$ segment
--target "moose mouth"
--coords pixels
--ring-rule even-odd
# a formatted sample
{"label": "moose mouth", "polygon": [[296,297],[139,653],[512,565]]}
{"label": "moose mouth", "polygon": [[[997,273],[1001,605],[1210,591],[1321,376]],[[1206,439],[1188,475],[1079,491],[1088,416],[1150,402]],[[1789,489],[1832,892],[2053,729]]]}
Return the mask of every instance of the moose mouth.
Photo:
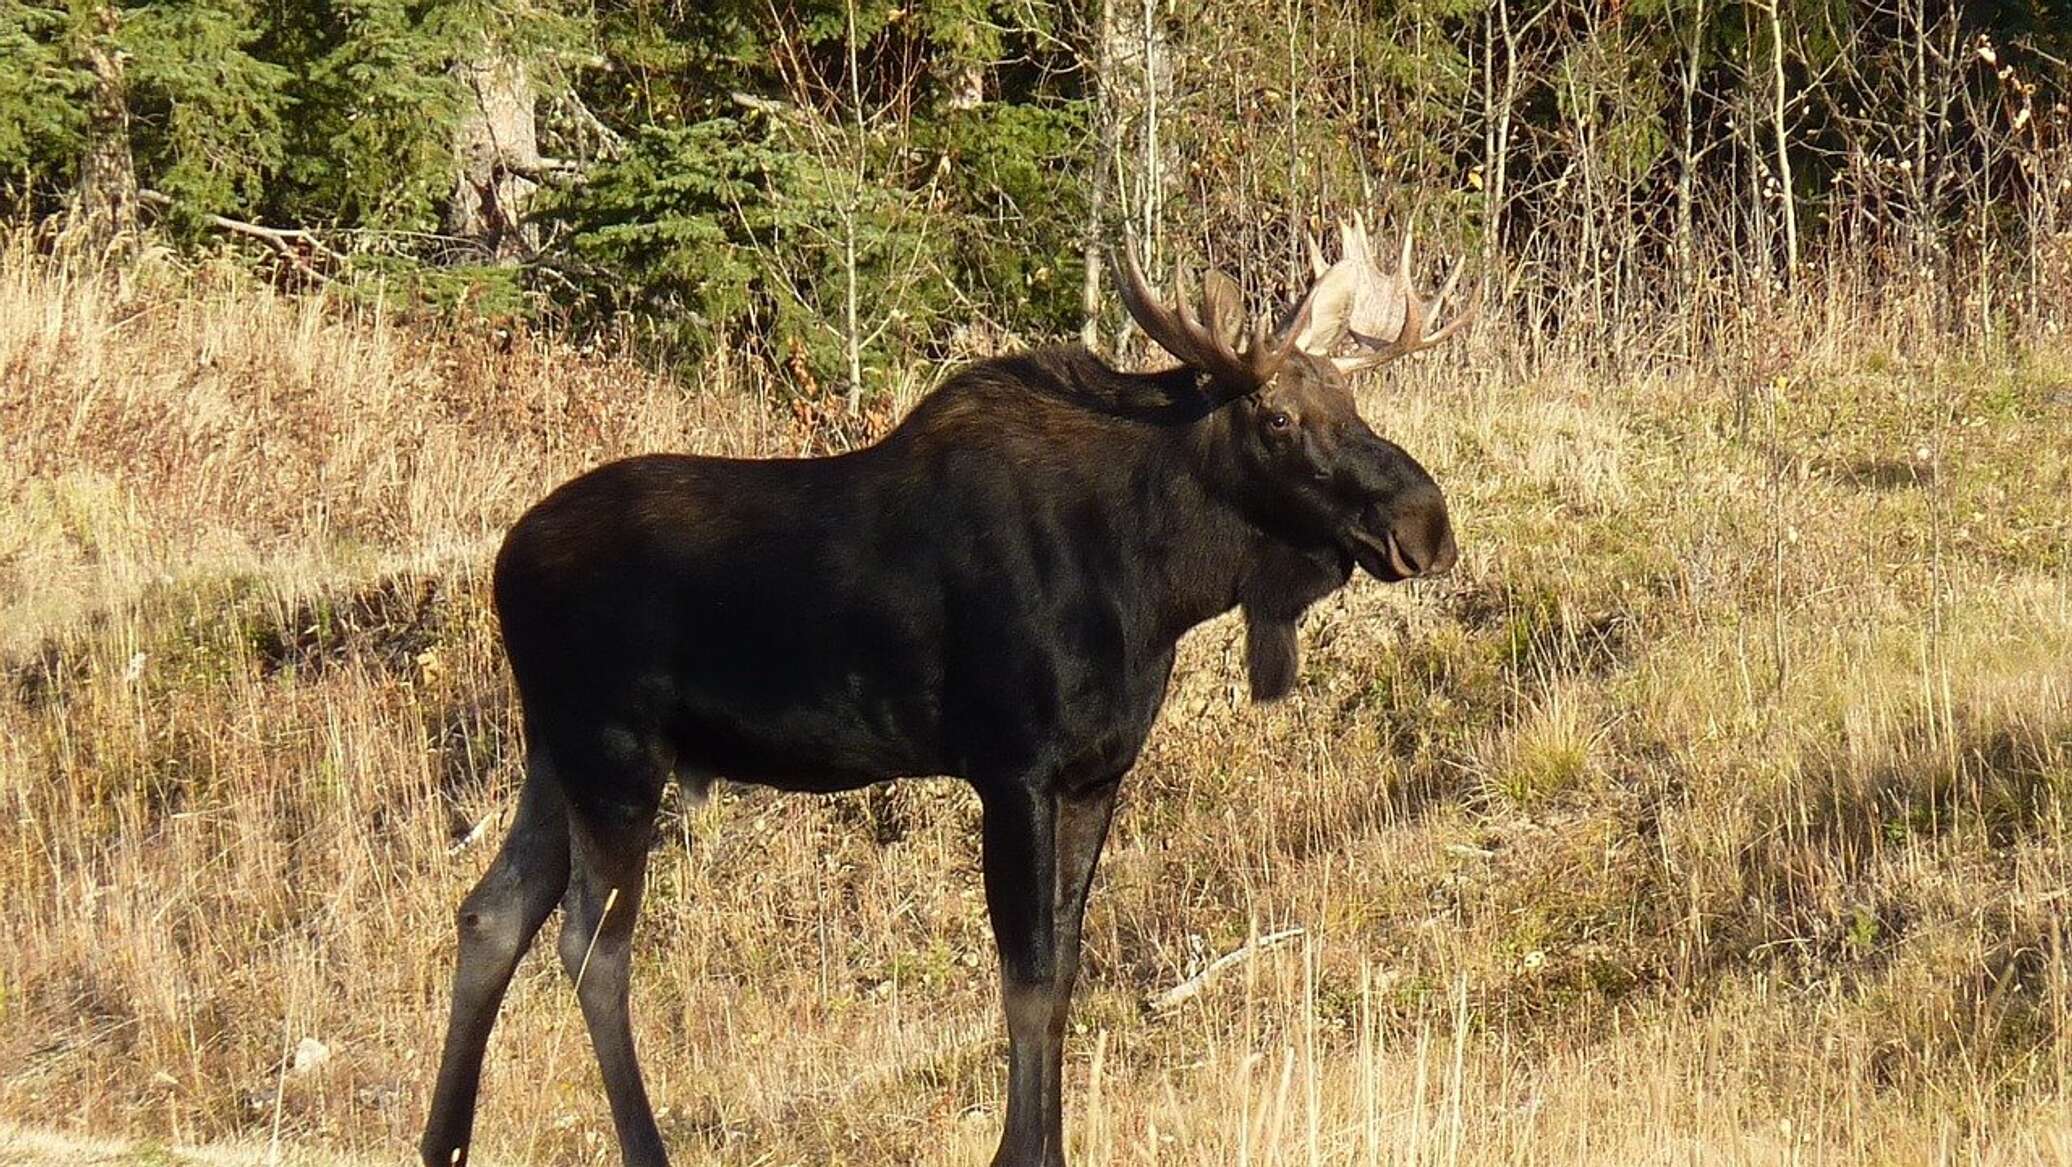
{"label": "moose mouth", "polygon": [[1357,564],[1370,575],[1386,583],[1400,582],[1421,574],[1403,553],[1393,532],[1384,527],[1378,533],[1371,529],[1364,520],[1350,524],[1344,530],[1348,550]]}

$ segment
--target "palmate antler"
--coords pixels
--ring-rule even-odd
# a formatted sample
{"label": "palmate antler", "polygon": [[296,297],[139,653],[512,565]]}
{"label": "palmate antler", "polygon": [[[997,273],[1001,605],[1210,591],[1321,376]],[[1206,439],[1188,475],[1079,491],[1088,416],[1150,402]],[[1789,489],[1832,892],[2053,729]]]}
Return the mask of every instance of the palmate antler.
{"label": "palmate antler", "polygon": [[[1314,282],[1305,302],[1310,307],[1307,322],[1295,338],[1298,346],[1312,355],[1330,359],[1346,375],[1371,369],[1410,353],[1433,347],[1468,326],[1479,312],[1479,301],[1473,302],[1437,330],[1427,334],[1426,329],[1456,287],[1463,266],[1458,261],[1437,294],[1429,300],[1419,300],[1412,286],[1412,235],[1406,228],[1396,269],[1386,274],[1379,268],[1364,220],[1357,215],[1350,223],[1340,223],[1341,259],[1328,265],[1314,236],[1307,238]],[[1337,351],[1349,340],[1364,351],[1341,355]]]}
{"label": "palmate antler", "polygon": [[1210,375],[1226,395],[1240,395],[1268,382],[1299,345],[1300,338],[1309,330],[1310,306],[1318,291],[1314,287],[1283,326],[1273,330],[1264,315],[1253,320],[1249,343],[1241,353],[1236,347],[1245,323],[1241,289],[1233,278],[1213,268],[1202,278],[1199,315],[1187,304],[1185,274],[1179,276],[1171,308],[1150,287],[1126,239],[1117,256],[1118,292],[1130,316],[1152,341],[1186,364]]}

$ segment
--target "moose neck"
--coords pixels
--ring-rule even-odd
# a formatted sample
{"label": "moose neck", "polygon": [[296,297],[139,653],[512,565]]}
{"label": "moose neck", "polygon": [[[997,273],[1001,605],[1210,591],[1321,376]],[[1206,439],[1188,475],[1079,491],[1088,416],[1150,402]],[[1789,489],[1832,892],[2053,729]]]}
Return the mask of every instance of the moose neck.
{"label": "moose neck", "polygon": [[1077,345],[1036,350],[978,363],[925,399],[886,442],[851,456],[927,462],[926,447],[997,450],[996,464],[1038,468],[1061,458],[1071,469],[1054,473],[1056,481],[1074,483],[1072,505],[1089,518],[1098,513],[1098,547],[1085,563],[1099,578],[1087,582],[1128,614],[1131,638],[1140,651],[1166,654],[1186,631],[1237,606],[1245,609],[1257,693],[1263,658],[1281,662],[1271,673],[1291,674],[1295,620],[1309,603],[1345,582],[1349,564],[1335,547],[1300,547],[1270,533],[1271,506],[1248,500],[1237,409],[1207,398],[1195,372],[1185,367],[1150,373],[1123,373]]}
{"label": "moose neck", "polygon": [[1240,489],[1239,433],[1235,411],[1229,405],[1193,408],[1186,419],[1157,427],[1161,446],[1149,456],[1160,469],[1167,506],[1144,538],[1162,543],[1164,554],[1153,557],[1162,567],[1153,606],[1161,615],[1160,636],[1173,640],[1199,624],[1240,605],[1245,609],[1256,690],[1262,653],[1293,657],[1293,624],[1310,603],[1344,583],[1348,573],[1340,553],[1329,547],[1301,548],[1278,538],[1261,525],[1259,507],[1246,505]]}

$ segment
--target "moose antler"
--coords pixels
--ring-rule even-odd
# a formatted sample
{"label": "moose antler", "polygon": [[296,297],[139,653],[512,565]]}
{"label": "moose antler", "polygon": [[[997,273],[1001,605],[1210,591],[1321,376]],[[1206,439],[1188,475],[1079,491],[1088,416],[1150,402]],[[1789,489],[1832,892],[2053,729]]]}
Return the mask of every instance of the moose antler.
{"label": "moose antler", "polygon": [[1235,346],[1244,327],[1241,290],[1234,279],[1212,268],[1202,279],[1199,316],[1186,302],[1184,276],[1177,278],[1173,307],[1168,307],[1149,287],[1132,247],[1125,241],[1116,260],[1118,291],[1131,318],[1159,346],[1189,366],[1210,374],[1228,395],[1238,395],[1269,381],[1294,350],[1307,327],[1314,288],[1283,327],[1272,331],[1264,315],[1253,320],[1249,345],[1240,353]]}
{"label": "moose antler", "polygon": [[[1412,286],[1412,234],[1406,228],[1395,272],[1384,273],[1377,262],[1364,220],[1356,215],[1351,223],[1340,223],[1341,258],[1328,266],[1314,237],[1307,238],[1311,267],[1316,278],[1306,302],[1314,305],[1297,343],[1305,352],[1330,359],[1345,374],[1371,369],[1405,355],[1438,345],[1474,321],[1479,311],[1479,301],[1473,302],[1429,336],[1425,330],[1456,288],[1463,267],[1458,261],[1437,294],[1429,300],[1419,300]],[[1334,353],[1349,338],[1367,351],[1341,356]]]}

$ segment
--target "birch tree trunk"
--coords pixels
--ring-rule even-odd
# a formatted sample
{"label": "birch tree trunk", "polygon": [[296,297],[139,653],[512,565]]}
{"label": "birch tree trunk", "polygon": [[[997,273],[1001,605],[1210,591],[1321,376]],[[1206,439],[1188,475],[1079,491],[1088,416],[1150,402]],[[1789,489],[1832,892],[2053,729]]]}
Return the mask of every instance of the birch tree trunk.
{"label": "birch tree trunk", "polygon": [[[1127,190],[1137,201],[1129,210],[1146,268],[1154,266],[1162,234],[1162,214],[1168,195],[1182,172],[1175,155],[1172,130],[1164,124],[1171,112],[1174,77],[1168,35],[1157,0],[1139,0],[1135,27],[1126,32],[1118,28],[1108,39],[1111,114],[1134,125],[1134,140],[1131,144],[1137,171]],[[1133,83],[1125,86],[1118,81],[1126,76]],[[1121,185],[1125,176],[1117,174],[1114,181]]]}
{"label": "birch tree trunk", "polygon": [[[1174,74],[1167,31],[1159,13],[1158,0],[1137,0],[1135,18],[1126,32],[1110,13],[1111,33],[1105,37],[1107,66],[1103,80],[1111,146],[1108,193],[1122,203],[1124,229],[1133,239],[1139,258],[1149,272],[1158,272],[1163,240],[1163,214],[1169,195],[1184,176],[1170,128],[1163,124],[1172,106]],[[1125,319],[1116,335],[1116,353],[1124,352],[1131,324]],[[1132,175],[1121,165],[1125,149],[1136,170]],[[1125,125],[1132,131],[1127,144],[1124,138]]]}
{"label": "birch tree trunk", "polygon": [[1770,0],[1768,11],[1772,44],[1773,122],[1782,214],[1786,242],[1785,285],[1788,289],[1795,283],[1799,264],[1799,240],[1796,210],[1796,195],[1789,146],[1788,102],[1782,10],[1781,0]]}
{"label": "birch tree trunk", "polygon": [[1694,204],[1698,158],[1695,138],[1696,102],[1699,91],[1706,16],[1705,0],[1697,0],[1679,72],[1682,111],[1679,130],[1678,170],[1675,191],[1675,266],[1679,285],[1688,303],[1697,291]]}
{"label": "birch tree trunk", "polygon": [[1113,0],[1099,0],[1096,20],[1093,71],[1093,79],[1097,150],[1083,252],[1082,326],[1081,341],[1089,350],[1098,350],[1102,312],[1102,277],[1110,186],[1113,180],[1117,120],[1113,71],[1119,56],[1116,43],[1118,34],[1114,18]]}

